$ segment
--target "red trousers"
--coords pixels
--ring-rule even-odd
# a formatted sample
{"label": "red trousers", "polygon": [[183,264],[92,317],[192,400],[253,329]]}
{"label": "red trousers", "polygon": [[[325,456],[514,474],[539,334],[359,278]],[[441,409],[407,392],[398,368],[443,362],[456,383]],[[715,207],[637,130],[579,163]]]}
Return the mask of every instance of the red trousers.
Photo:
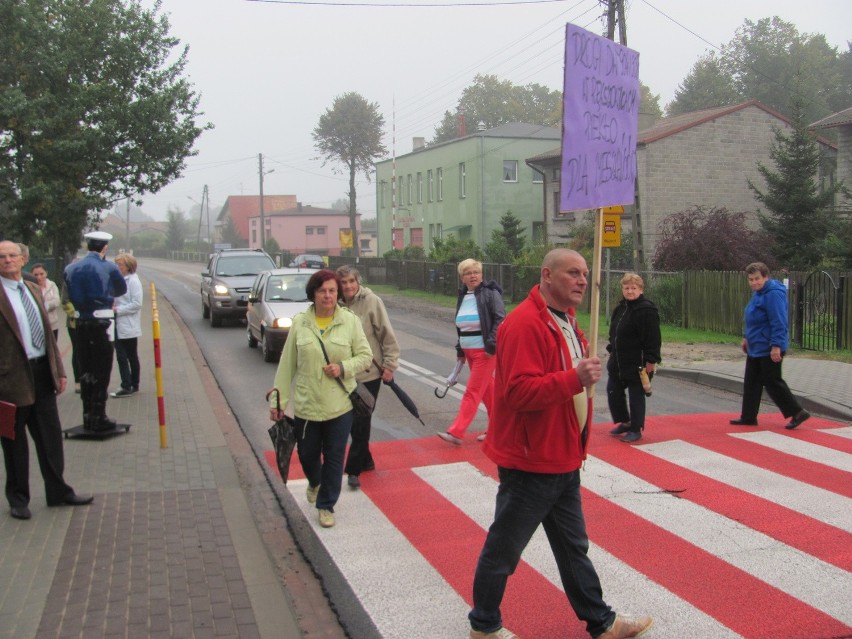
{"label": "red trousers", "polygon": [[480,402],[484,403],[487,411],[491,409],[493,382],[496,363],[496,358],[487,354],[484,349],[464,349],[465,358],[471,371],[457,416],[447,432],[455,437],[462,438],[468,427],[476,415]]}

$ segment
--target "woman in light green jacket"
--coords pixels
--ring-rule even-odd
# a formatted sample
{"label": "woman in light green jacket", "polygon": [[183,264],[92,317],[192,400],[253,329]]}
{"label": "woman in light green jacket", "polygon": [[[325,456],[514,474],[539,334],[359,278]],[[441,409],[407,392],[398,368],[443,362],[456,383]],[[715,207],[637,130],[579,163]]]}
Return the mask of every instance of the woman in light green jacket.
{"label": "woman in light green jacket", "polygon": [[[314,303],[309,309],[295,317],[283,350],[274,381],[279,397],[276,401],[275,392],[270,396],[270,418],[274,421],[281,418],[288,403],[293,403],[298,456],[308,482],[307,501],[317,505],[320,526],[334,527],[334,507],[341,491],[345,451],[353,420],[352,404],[347,394],[356,388],[356,375],[371,365],[372,353],[359,319],[349,310],[338,306],[340,277],[331,270],[323,269],[313,274],[306,285],[307,298]],[[328,356],[328,364],[322,348]]]}

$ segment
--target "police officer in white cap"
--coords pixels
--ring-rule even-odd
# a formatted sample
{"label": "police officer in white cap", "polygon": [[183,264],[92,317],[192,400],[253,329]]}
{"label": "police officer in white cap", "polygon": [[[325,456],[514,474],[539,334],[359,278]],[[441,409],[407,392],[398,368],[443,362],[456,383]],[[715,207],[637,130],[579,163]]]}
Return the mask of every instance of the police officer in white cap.
{"label": "police officer in white cap", "polygon": [[117,423],[106,416],[106,404],[114,351],[114,321],[113,300],[127,291],[126,283],[117,266],[105,259],[108,243],[113,236],[100,230],[85,234],[88,252],[85,257],[67,266],[64,275],[68,296],[75,309],[77,338],[77,350],[81,376],[80,381],[84,418],[83,423],[84,429],[94,432],[102,432],[114,430]]}

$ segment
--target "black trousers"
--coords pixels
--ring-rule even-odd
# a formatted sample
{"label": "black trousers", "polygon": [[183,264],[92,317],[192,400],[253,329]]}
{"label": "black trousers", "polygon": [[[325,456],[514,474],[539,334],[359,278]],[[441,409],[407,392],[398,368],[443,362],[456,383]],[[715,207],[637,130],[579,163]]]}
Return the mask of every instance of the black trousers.
{"label": "black trousers", "polygon": [[81,375],[80,370],[77,352],[77,335],[76,328],[72,328],[71,326],[67,326],[67,330],[72,348],[72,366],[74,382],[79,384]]}
{"label": "black trousers", "polygon": [[747,356],[744,378],[741,418],[750,421],[756,421],[764,387],[770,397],[785,417],[793,417],[801,411],[801,406],[782,377],[782,361],[777,363],[772,361],[770,356],[760,357]]}
{"label": "black trousers", "polygon": [[105,409],[108,393],[108,387],[112,369],[114,350],[113,342],[109,338],[108,331],[113,324],[108,320],[96,319],[92,320],[77,320],[76,332],[78,361],[81,375],[80,380],[84,416],[105,417]]}
{"label": "black trousers", "polygon": [[10,507],[24,507],[30,503],[29,476],[29,448],[27,434],[27,429],[34,442],[41,473],[44,481],[47,505],[58,505],[75,491],[63,481],[64,459],[62,433],[49,363],[45,357],[31,363],[35,387],[35,403],[29,406],[17,407],[15,421],[15,440],[1,438],[6,474],[5,494]]}
{"label": "black trousers", "polygon": [[120,375],[121,383],[121,388],[127,390],[138,390],[140,383],[140,361],[138,355],[138,338],[117,339],[115,342],[115,353]]}
{"label": "black trousers", "polygon": [[[369,447],[369,443],[371,431],[371,416],[364,417],[353,414],[354,418],[351,431],[352,441],[345,464],[344,472],[348,475],[360,475],[363,470],[372,470],[375,466]],[[381,386],[381,378],[365,382],[364,385],[376,399]]]}
{"label": "black trousers", "polygon": [[[620,379],[613,373],[609,373],[607,384],[607,394],[608,404],[614,423],[625,423],[629,422],[631,426],[630,431],[639,432],[644,429],[646,410],[646,397],[640,379],[628,381]],[[629,397],[629,412],[627,402],[625,398],[625,389]]]}

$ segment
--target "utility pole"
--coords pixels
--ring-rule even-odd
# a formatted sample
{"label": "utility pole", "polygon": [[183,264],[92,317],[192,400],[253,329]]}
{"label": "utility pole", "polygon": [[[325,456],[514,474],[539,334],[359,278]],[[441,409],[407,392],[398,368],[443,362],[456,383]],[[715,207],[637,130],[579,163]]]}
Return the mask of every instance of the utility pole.
{"label": "utility pole", "polygon": [[129,216],[130,204],[130,199],[128,195],[126,202],[126,217],[125,221],[126,225],[126,245],[125,252],[132,254],[130,247],[130,220]]}
{"label": "utility pole", "polygon": [[262,153],[258,153],[259,167],[259,185],[260,201],[259,206],[260,228],[260,244],[262,249],[265,250],[265,229],[264,206],[264,193],[263,189],[264,181],[264,175],[274,172],[274,168],[268,171],[264,171],[263,166],[263,157]]}
{"label": "utility pole", "polygon": [[[641,206],[639,196],[638,167],[634,186],[635,190],[635,200],[631,216],[632,230],[634,245],[634,270],[638,273],[645,264],[644,245],[641,217]],[[619,28],[619,43],[627,47],[627,38],[626,23],[624,11],[624,0],[607,0],[608,4],[607,15],[607,39],[614,40],[616,22]]]}
{"label": "utility pole", "polygon": [[260,228],[260,247],[265,250],[265,231],[264,208],[264,199],[263,184],[264,180],[263,161],[262,153],[258,153],[259,165],[259,189],[260,199],[259,206]]}

